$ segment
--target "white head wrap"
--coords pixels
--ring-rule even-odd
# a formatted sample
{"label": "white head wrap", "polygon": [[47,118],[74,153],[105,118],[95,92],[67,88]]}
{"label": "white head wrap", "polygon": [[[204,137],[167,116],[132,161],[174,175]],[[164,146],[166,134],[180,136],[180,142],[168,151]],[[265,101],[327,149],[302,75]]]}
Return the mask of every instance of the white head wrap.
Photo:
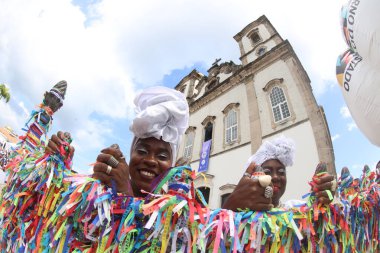
{"label": "white head wrap", "polygon": [[136,96],[134,100],[136,116],[131,125],[130,129],[137,138],[145,138],[154,137],[169,143],[172,150],[173,160],[173,164],[175,163],[177,148],[182,136],[188,127],[189,115],[189,109],[187,101],[183,93],[173,89],[161,86],[154,86],[146,89]]}
{"label": "white head wrap", "polygon": [[258,165],[262,166],[261,165],[268,160],[275,159],[280,161],[285,167],[292,166],[294,157],[295,149],[295,144],[292,139],[282,136],[277,138],[270,141],[265,141],[259,148],[256,153],[251,156],[247,161],[246,168],[253,162]]}

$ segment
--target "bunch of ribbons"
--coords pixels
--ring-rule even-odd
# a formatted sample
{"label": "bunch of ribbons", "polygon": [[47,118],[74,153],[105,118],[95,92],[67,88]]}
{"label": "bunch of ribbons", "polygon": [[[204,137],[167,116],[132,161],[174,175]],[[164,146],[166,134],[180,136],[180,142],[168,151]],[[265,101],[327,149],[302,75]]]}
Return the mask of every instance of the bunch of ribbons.
{"label": "bunch of ribbons", "polygon": [[[361,177],[354,179],[347,170],[343,170],[338,182],[336,198],[330,205],[318,205],[313,194],[309,194],[307,203],[290,209],[275,208],[267,212],[244,211],[236,212],[229,210],[208,208],[200,192],[195,189],[193,182],[196,173],[186,166],[173,168],[163,175],[154,191],[145,198],[136,198],[119,194],[111,187],[107,187],[91,177],[74,173],[70,167],[65,149],[63,147],[60,154],[45,154],[42,142],[34,141],[35,147],[21,145],[6,168],[9,175],[1,196],[0,217],[0,252],[7,252],[214,252],[375,252],[380,250],[380,206],[379,175],[365,166]],[[34,121],[31,125],[39,125],[39,117],[33,117]],[[29,127],[26,136],[31,136]]]}

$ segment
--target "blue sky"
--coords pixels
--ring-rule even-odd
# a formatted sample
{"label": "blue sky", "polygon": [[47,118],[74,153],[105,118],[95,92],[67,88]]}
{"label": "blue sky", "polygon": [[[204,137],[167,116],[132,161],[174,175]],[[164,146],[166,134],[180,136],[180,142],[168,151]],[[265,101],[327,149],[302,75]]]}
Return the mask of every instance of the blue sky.
{"label": "blue sky", "polygon": [[30,112],[42,99],[43,92],[63,78],[69,85],[64,106],[54,117],[54,124],[50,134],[62,130],[72,132],[76,149],[75,169],[83,173],[91,173],[91,167],[87,165],[92,163],[101,149],[117,142],[128,157],[131,138],[128,128],[130,119],[133,115],[132,101],[135,94],[144,87],[161,84],[173,88],[181,79],[195,68],[205,74],[216,58],[240,64],[239,49],[233,37],[252,21],[265,14],[283,38],[288,39],[308,74],[318,103],[324,107],[333,141],[337,170],[347,165],[355,175],[359,175],[364,164],[372,166],[380,159],[380,149],[369,142],[357,127],[350,115],[335,77],[335,65],[338,55],[346,49],[340,26],[340,8],[346,1],[335,1],[323,0],[316,2],[293,0],[286,1],[226,0],[215,1],[165,0],[160,1],[148,0],[137,1],[107,0],[72,1],[68,0],[50,1],[46,0],[30,1],[19,1],[3,0],[0,12],[0,82],[7,84],[11,91],[12,99],[8,104],[0,102],[0,126],[11,126],[18,134]]}

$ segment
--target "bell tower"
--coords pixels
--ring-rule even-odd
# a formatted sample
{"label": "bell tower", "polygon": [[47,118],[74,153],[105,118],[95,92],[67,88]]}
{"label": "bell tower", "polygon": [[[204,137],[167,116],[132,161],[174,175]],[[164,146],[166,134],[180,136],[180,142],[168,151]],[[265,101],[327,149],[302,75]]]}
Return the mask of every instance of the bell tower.
{"label": "bell tower", "polygon": [[264,54],[283,42],[283,40],[276,30],[264,14],[256,20],[250,23],[237,34],[233,38],[238,42],[241,54],[240,59],[243,65],[247,65],[247,64],[256,60],[264,55]]}

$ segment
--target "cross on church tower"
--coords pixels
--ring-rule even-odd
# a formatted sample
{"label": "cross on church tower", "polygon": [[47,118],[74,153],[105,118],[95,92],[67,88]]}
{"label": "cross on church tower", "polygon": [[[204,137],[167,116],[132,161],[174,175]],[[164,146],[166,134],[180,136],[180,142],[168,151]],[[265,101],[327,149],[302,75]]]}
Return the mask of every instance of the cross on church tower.
{"label": "cross on church tower", "polygon": [[222,58],[217,58],[216,60],[215,58],[215,62],[211,65],[214,66],[218,64],[218,63],[221,59]]}

